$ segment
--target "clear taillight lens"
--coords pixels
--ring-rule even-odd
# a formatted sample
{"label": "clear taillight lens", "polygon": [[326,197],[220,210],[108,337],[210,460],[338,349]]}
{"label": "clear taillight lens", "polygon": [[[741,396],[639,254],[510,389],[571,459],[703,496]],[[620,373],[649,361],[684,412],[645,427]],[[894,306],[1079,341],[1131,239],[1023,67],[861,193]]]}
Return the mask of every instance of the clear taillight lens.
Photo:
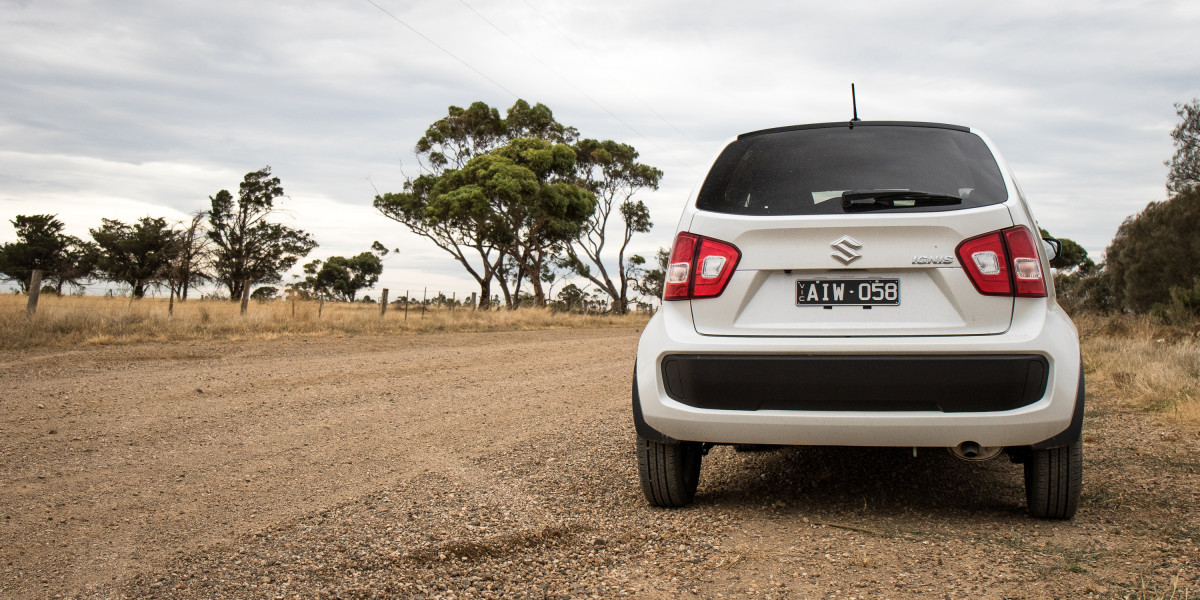
{"label": "clear taillight lens", "polygon": [[681,300],[717,297],[722,293],[730,280],[740,258],[740,251],[733,245],[717,240],[684,232],[677,236],[669,261],[664,288],[664,300]]}
{"label": "clear taillight lens", "polygon": [[974,285],[981,294],[1026,297],[1043,297],[1047,295],[1045,282],[1032,233],[1024,225],[980,235],[962,242],[955,252]]}

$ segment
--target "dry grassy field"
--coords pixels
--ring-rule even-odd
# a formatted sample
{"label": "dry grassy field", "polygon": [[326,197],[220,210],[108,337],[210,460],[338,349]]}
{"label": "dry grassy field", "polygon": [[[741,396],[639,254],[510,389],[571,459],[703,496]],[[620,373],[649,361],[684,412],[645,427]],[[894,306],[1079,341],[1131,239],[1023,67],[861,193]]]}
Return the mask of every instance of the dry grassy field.
{"label": "dry grassy field", "polygon": [[1113,316],[1078,315],[1073,318],[1080,332],[1088,390],[1119,398],[1129,407],[1153,413],[1162,419],[1194,427],[1200,425],[1200,342],[1191,329],[1167,326],[1150,316],[1117,315]]}
{"label": "dry grassy field", "polygon": [[294,335],[315,337],[350,334],[398,334],[501,331],[637,326],[648,318],[644,313],[621,316],[598,314],[586,315],[537,309],[478,311],[468,309],[422,308],[391,305],[381,318],[379,304],[302,301],[251,302],[246,315],[241,315],[239,303],[219,300],[191,300],[176,303],[170,316],[167,298],[147,298],[136,300],[122,297],[42,295],[34,319],[25,318],[26,296],[16,294],[0,295],[0,350],[32,348],[149,342],[216,340],[236,341],[269,339]]}

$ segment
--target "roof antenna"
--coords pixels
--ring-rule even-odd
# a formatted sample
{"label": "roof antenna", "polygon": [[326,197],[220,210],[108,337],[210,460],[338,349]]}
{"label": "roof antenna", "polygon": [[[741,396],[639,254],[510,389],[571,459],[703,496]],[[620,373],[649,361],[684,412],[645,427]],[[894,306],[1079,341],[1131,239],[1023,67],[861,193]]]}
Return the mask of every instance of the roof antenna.
{"label": "roof antenna", "polygon": [[855,123],[860,121],[857,112],[855,85],[853,82],[851,86],[852,103],[853,111],[853,117],[849,123],[849,127],[852,129]]}

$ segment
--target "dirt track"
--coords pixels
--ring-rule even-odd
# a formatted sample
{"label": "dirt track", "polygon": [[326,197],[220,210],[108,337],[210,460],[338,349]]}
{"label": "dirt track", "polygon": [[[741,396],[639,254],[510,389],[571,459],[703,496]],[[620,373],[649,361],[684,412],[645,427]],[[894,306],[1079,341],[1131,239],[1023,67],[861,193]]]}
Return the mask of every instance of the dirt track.
{"label": "dirt track", "polygon": [[36,351],[0,358],[0,597],[374,597],[698,597],[977,598],[1124,597],[1143,588],[1153,593],[1200,592],[1200,463],[1196,433],[1159,424],[1104,397],[1092,397],[1085,429],[1085,497],[1075,522],[1038,522],[1024,516],[1020,468],[1001,460],[972,465],[932,450],[814,449],[745,454],[718,447],[706,460],[696,507],[678,512],[649,509],[638,490],[628,392],[637,332],[630,329],[167,344]]}

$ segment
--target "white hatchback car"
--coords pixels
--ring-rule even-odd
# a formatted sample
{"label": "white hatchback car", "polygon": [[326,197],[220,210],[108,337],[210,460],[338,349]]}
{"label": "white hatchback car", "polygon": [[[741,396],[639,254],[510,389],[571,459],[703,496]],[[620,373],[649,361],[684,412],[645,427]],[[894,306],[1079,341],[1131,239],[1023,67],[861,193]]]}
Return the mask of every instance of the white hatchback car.
{"label": "white hatchback car", "polygon": [[984,460],[1004,453],[1024,467],[1029,514],[1050,518],[1072,518],[1081,489],[1081,433],[1085,385],[1076,328],[1056,302],[1048,263],[1058,251],[1057,241],[1039,239],[1038,227],[1010,171],[988,138],[969,128],[933,123],[852,121],[776,128],[743,134],[722,150],[681,218],[669,261],[662,308],[649,322],[640,339],[632,390],[641,484],[650,504],[684,506],[694,499],[703,455],[715,444],[946,447],[963,459]]}

